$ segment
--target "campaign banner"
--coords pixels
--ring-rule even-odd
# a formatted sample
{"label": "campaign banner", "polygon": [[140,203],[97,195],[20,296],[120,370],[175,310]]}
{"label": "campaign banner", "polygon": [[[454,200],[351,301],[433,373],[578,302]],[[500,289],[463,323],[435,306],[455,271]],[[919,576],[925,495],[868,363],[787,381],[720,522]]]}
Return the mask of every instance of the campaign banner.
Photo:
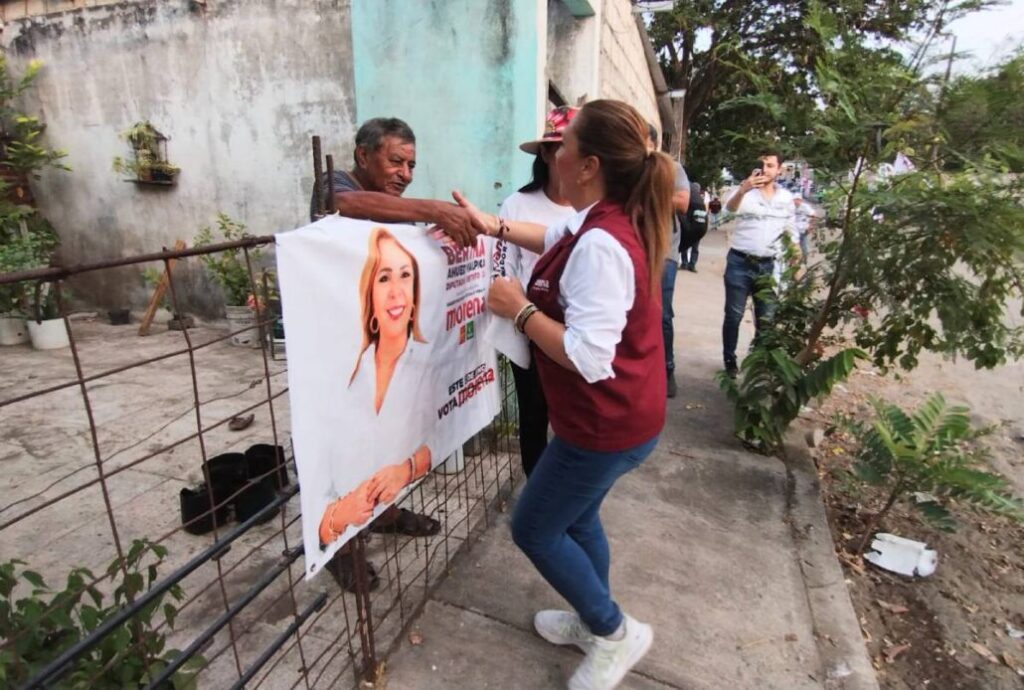
{"label": "campaign banner", "polygon": [[[528,338],[516,331],[512,320],[496,317],[486,319],[483,335],[485,341],[507,357],[518,366],[525,369],[531,365],[531,357]],[[482,240],[490,258],[490,279],[511,278],[525,282],[522,276],[517,275],[509,260],[509,250],[511,246],[507,241],[488,237]]]}
{"label": "campaign banner", "polygon": [[488,250],[481,241],[475,248],[446,247],[422,228],[370,222],[331,216],[299,229],[276,235],[276,253],[288,357],[288,379],[293,441],[300,487],[307,580],[319,572],[336,551],[389,506],[401,500],[427,473],[491,421],[500,410],[499,379],[495,352],[480,336],[487,320],[486,295],[490,278]]}

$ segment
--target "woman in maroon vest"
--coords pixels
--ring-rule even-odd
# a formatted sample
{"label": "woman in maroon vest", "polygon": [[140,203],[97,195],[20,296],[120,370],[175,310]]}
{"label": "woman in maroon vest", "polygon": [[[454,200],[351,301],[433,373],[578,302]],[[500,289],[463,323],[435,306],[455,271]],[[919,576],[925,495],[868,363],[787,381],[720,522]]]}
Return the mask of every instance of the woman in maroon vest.
{"label": "woman in maroon vest", "polygon": [[652,452],[665,420],[666,385],[661,325],[660,272],[667,247],[675,169],[667,155],[647,151],[648,125],[634,108],[619,101],[601,100],[587,103],[565,131],[556,159],[562,194],[579,212],[566,223],[547,228],[481,213],[456,192],[455,199],[475,213],[477,229],[541,254],[525,293],[517,280],[496,279],[487,299],[493,313],[513,320],[530,339],[555,435],[530,477],[513,515],[513,538],[545,578],[576,611],[541,611],[534,616],[537,633],[554,644],[575,644],[587,655],[568,683],[571,689],[613,688],[650,648],[652,628],[622,613],[609,593],[609,546],[599,518],[600,505],[617,478],[639,465]]}

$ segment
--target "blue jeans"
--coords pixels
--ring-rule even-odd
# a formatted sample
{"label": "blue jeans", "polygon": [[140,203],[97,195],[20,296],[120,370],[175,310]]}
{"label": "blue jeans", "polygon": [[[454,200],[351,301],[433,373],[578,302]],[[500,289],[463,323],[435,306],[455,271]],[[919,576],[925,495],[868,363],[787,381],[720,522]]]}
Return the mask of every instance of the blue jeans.
{"label": "blue jeans", "polygon": [[724,279],[726,296],[722,332],[724,365],[729,370],[737,367],[736,350],[740,325],[748,298],[754,298],[755,318],[755,341],[771,315],[772,302],[754,297],[758,289],[756,283],[761,276],[771,276],[774,268],[774,260],[770,258],[763,261],[753,261],[743,257],[731,249],[727,255],[727,261]]}
{"label": "blue jeans", "polygon": [[674,335],[673,321],[674,315],[672,302],[678,267],[674,260],[665,260],[662,278],[662,325],[666,363],[666,375],[670,377],[674,371],[674,351],[673,347]]}
{"label": "blue jeans", "polygon": [[592,633],[607,636],[619,628],[623,614],[611,597],[609,586],[610,549],[599,516],[601,503],[617,479],[640,464],[655,448],[657,437],[633,448],[616,452],[594,452],[572,446],[556,436],[548,445],[529,478],[515,510],[512,525],[513,542],[525,553],[548,583],[575,609]]}

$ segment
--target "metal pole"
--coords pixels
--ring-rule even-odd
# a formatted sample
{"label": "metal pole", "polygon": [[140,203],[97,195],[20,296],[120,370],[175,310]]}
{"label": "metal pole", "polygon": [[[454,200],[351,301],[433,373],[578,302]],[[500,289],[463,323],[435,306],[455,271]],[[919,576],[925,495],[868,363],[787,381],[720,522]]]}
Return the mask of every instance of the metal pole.
{"label": "metal pole", "polygon": [[322,163],[321,140],[318,135],[313,135],[312,140],[313,163],[314,175],[314,215],[317,217],[324,215],[323,182]]}
{"label": "metal pole", "polygon": [[327,174],[328,178],[327,182],[328,190],[328,198],[325,205],[328,214],[333,214],[335,211],[334,171],[333,156],[329,154],[326,156]]}

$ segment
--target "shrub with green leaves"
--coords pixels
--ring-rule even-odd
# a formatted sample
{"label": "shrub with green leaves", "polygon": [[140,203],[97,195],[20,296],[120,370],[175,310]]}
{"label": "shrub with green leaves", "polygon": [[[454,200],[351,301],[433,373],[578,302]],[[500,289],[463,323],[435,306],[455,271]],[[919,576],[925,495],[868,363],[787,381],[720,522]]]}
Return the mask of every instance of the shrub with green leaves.
{"label": "shrub with green leaves", "polygon": [[[776,147],[799,152],[831,186],[824,202],[830,221],[816,238],[821,257],[816,270],[801,278],[786,292],[786,279],[772,325],[755,346],[750,363],[742,367],[743,382],[738,387],[719,379],[736,406],[739,436],[767,450],[777,447],[800,393],[795,385],[822,355],[825,342],[851,335],[859,349],[845,357],[869,357],[879,369],[914,369],[922,352],[969,359],[977,368],[993,368],[1024,355],[1024,328],[1018,323],[1024,301],[1024,177],[1009,173],[1006,156],[968,156],[972,148],[964,138],[955,141],[943,134],[944,93],[937,76],[924,68],[930,43],[952,16],[971,11],[975,3],[956,3],[922,19],[928,37],[910,57],[890,45],[858,41],[858,28],[820,2],[808,2],[804,25],[806,39],[817,46],[813,69],[806,74],[817,103],[805,128],[786,128],[793,114],[762,78],[763,91],[743,103],[761,105],[767,130],[776,130]],[[897,175],[875,174],[881,164],[890,162],[900,152],[916,164],[916,171]],[[821,374],[833,384],[849,373],[850,367],[832,366]],[[996,142],[991,135],[982,150],[990,151]]]}
{"label": "shrub with green leaves", "polygon": [[[201,260],[209,273],[220,286],[224,294],[225,302],[228,306],[245,306],[252,289],[249,273],[246,264],[243,250],[235,248],[201,256]],[[219,213],[217,220],[217,234],[209,227],[202,228],[196,237],[195,247],[203,247],[217,243],[244,239],[251,236],[245,232],[245,225],[235,222],[227,214]],[[249,255],[256,271],[262,252],[257,248],[250,248]]]}
{"label": "shrub with green leaves", "polygon": [[854,479],[881,488],[885,497],[884,505],[868,522],[858,553],[863,551],[876,527],[900,499],[917,496],[907,502],[929,523],[942,530],[951,531],[958,525],[950,512],[953,507],[960,506],[1024,521],[1024,501],[1012,495],[1005,479],[984,469],[990,452],[979,441],[991,429],[976,429],[971,425],[968,408],[948,405],[941,394],[935,393],[914,412],[908,414],[896,405],[873,399],[875,418],[871,423],[847,420],[843,422],[859,443],[852,474]]}
{"label": "shrub with green leaves", "polygon": [[716,375],[718,383],[735,408],[735,427],[737,436],[751,449],[766,454],[780,452],[786,431],[803,406],[812,400],[829,394],[835,385],[848,377],[855,367],[857,359],[865,359],[866,353],[856,348],[847,348],[828,358],[806,366],[800,366],[784,349],[757,347],[742,361],[739,381],[733,380],[723,371]]}
{"label": "shrub with green leaves", "polygon": [[[116,558],[107,569],[106,576],[116,585],[108,604],[102,590],[94,585],[95,575],[86,568],[76,568],[71,571],[62,590],[51,589],[39,573],[25,567],[24,561],[12,560],[0,564],[0,676],[0,687],[14,687],[28,681],[67,649],[87,636],[104,622],[153,586],[157,579],[159,565],[167,555],[166,547],[144,540],[135,540],[126,555],[124,566]],[[177,611],[176,605],[159,595],[127,622],[113,630],[88,652],[75,659],[61,678],[60,686],[77,690],[118,689],[143,685],[155,678],[181,652],[166,649],[166,636],[173,627]],[[206,662],[198,656],[189,660],[172,678],[171,685],[175,689],[195,687],[196,669]],[[183,593],[176,584],[167,591],[173,601],[181,601]]]}
{"label": "shrub with green leaves", "polygon": [[748,448],[766,454],[780,452],[786,430],[799,414],[802,407],[812,400],[829,394],[835,385],[847,379],[860,359],[866,359],[866,353],[856,348],[846,348],[826,359],[799,363],[795,357],[805,344],[807,331],[810,327],[817,269],[801,270],[796,246],[785,235],[782,240],[784,268],[779,285],[769,274],[758,281],[758,298],[772,302],[772,315],[742,362],[737,379],[733,380],[723,371],[716,374],[717,382],[735,408],[735,428],[737,436]]}

